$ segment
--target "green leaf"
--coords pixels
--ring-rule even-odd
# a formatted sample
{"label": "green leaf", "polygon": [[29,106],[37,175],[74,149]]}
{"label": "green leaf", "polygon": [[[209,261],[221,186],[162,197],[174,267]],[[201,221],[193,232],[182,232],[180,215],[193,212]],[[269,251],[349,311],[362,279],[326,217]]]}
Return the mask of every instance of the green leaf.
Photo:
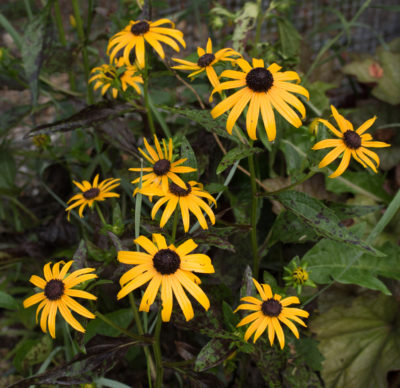
{"label": "green leaf", "polygon": [[16,369],[20,372],[26,371],[30,366],[35,365],[42,362],[47,358],[50,353],[52,349],[53,345],[52,341],[49,336],[45,335],[40,340],[36,340],[30,339],[24,341],[19,345],[14,358],[13,362]]}
{"label": "green leaf", "polygon": [[218,234],[218,230],[217,232],[213,227],[213,232],[209,232],[207,231],[206,233],[202,232],[197,235],[196,236],[196,243],[200,245],[205,245],[217,247],[217,248],[230,251],[235,253],[235,248],[233,244],[230,242],[228,238]]}
{"label": "green leaf", "polygon": [[389,243],[380,247],[380,251],[386,254],[386,257],[381,258],[371,255],[365,254],[355,261],[351,267],[343,274],[342,273],[348,266],[349,262],[358,254],[357,248],[352,248],[345,244],[330,240],[324,239],[319,242],[303,256],[302,261],[308,264],[307,269],[310,275],[310,279],[316,283],[321,284],[327,284],[333,279],[338,282],[346,284],[354,284],[374,290],[381,291],[387,295],[391,294],[387,287],[378,277],[379,276],[400,280],[400,248]]}
{"label": "green leaf", "polygon": [[36,127],[29,131],[25,137],[30,137],[42,133],[48,133],[65,132],[80,128],[85,128],[111,120],[130,112],[136,110],[130,106],[116,102],[108,101],[102,101],[100,102],[86,107],[77,113],[65,119],[60,120],[50,124],[44,124]]}
{"label": "green leaf", "polygon": [[14,310],[18,308],[18,304],[16,300],[10,295],[5,292],[1,291],[0,292],[0,308],[4,308],[12,310]]}
{"label": "green leaf", "polygon": [[5,144],[0,146],[0,189],[12,190],[15,186],[15,179],[17,170],[15,160],[11,151]]}
{"label": "green leaf", "polygon": [[184,135],[181,141],[181,157],[187,159],[186,163],[185,161],[185,166],[188,166],[196,169],[196,171],[189,173],[184,174],[184,177],[185,181],[195,180],[196,182],[198,179],[198,173],[197,168],[198,168],[196,156],[189,142],[185,136]]}
{"label": "green leaf", "polygon": [[194,366],[194,370],[197,372],[201,372],[209,369],[221,363],[228,358],[232,351],[230,349],[231,341],[217,338],[213,338],[202,348],[196,359]]}
{"label": "green leaf", "polygon": [[224,301],[222,301],[222,309],[224,321],[226,328],[232,331],[234,331],[236,326],[237,325],[239,321],[239,317],[236,315],[234,313],[231,306],[227,303]]}
{"label": "green leaf", "polygon": [[235,136],[228,133],[226,129],[226,119],[227,115],[223,115],[215,119],[214,120],[208,110],[183,109],[177,108],[173,108],[166,106],[160,106],[159,109],[165,110],[169,112],[178,114],[187,118],[199,124],[209,132],[211,133],[215,133],[219,136],[230,139],[230,140],[235,142],[240,143],[239,139]]}
{"label": "green leaf", "polygon": [[278,27],[281,47],[282,47],[283,54],[287,57],[291,57],[296,56],[299,52],[300,47],[301,37],[297,30],[289,20],[285,18],[277,18]]}
{"label": "green leaf", "polygon": [[239,146],[232,149],[225,154],[219,164],[215,173],[219,174],[232,165],[237,161],[247,157],[253,154],[259,153],[263,151],[261,148],[255,147],[250,148],[243,146]]}
{"label": "green leaf", "polygon": [[327,388],[341,388],[345,387],[360,388],[387,388],[387,372],[400,369],[400,334],[399,325],[400,317],[398,304],[394,298],[381,295],[368,294],[352,300],[352,305],[348,303],[334,307],[311,321],[311,330],[316,333],[320,351],[325,358],[321,374]]}
{"label": "green leaf", "polygon": [[319,110],[323,113],[325,110],[329,109],[330,105],[330,99],[326,95],[327,91],[336,87],[337,86],[333,84],[320,81],[316,81],[312,83],[305,83],[304,85],[309,92],[310,96],[310,102]]}
{"label": "green leaf", "polygon": [[308,131],[302,131],[296,128],[296,131],[291,131],[286,134],[286,138],[279,141],[279,149],[284,153],[286,162],[286,166],[287,174],[291,176],[301,173],[309,164],[306,153],[311,148],[311,144],[310,137]]}
{"label": "green leaf", "polygon": [[349,205],[341,203],[327,202],[326,204],[329,208],[335,212],[339,219],[344,220],[344,219],[361,217],[378,211],[384,208],[380,205],[371,205],[367,206],[363,205]]}
{"label": "green leaf", "polygon": [[378,251],[363,241],[344,227],[340,225],[340,221],[334,212],[327,207],[320,201],[301,192],[293,191],[288,191],[272,196],[289,209],[314,229],[315,232],[319,235],[336,241],[340,241],[347,244],[352,247],[356,247],[366,252],[377,255],[381,255]]}
{"label": "green leaf", "polygon": [[319,349],[318,348],[318,343],[315,339],[308,337],[303,337],[299,340],[295,342],[296,352],[301,358],[303,358],[307,365],[311,368],[316,371],[322,371],[322,363],[324,358]]}
{"label": "green leaf", "polygon": [[30,86],[32,97],[32,105],[35,106],[37,102],[38,92],[38,81],[43,58],[43,53],[52,36],[49,29],[50,26],[49,21],[50,1],[41,13],[40,15],[36,15],[24,28],[24,33],[22,41],[21,55],[26,77]]}

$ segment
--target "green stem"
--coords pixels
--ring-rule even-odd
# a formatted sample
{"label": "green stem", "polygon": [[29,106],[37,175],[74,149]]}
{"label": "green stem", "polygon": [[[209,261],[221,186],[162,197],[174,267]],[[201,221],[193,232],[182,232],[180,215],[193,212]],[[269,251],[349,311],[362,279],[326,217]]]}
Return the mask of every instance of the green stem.
{"label": "green stem", "polygon": [[175,243],[177,227],[179,215],[179,212],[177,208],[174,214],[173,224],[172,229],[171,240],[171,244],[173,244]]}
{"label": "green stem", "polygon": [[30,4],[29,0],[24,0],[26,10],[28,15],[28,19],[31,21],[33,18],[32,10]]}
{"label": "green stem", "polygon": [[155,341],[153,345],[153,349],[156,365],[156,380],[155,387],[158,388],[162,387],[163,377],[163,368],[161,351],[160,344],[160,334],[162,322],[161,316],[161,312],[158,313],[155,331]]}
{"label": "green stem", "polygon": [[[251,215],[250,221],[251,223],[251,240],[253,255],[253,274],[254,278],[258,278],[259,264],[259,259],[257,241],[257,213],[258,201],[256,179],[256,175],[254,161],[254,156],[252,153],[248,158],[250,177],[252,198]],[[250,141],[250,145],[252,146],[254,142]]]}
{"label": "green stem", "polygon": [[107,224],[107,222],[106,222],[102,212],[98,204],[96,203],[98,202],[94,202],[95,207],[99,217],[103,225],[106,226]]}
{"label": "green stem", "polygon": [[131,338],[138,341],[150,344],[154,344],[154,339],[151,337],[147,336],[143,336],[134,334],[127,330],[117,325],[102,314],[96,310],[95,315],[111,327]]}
{"label": "green stem", "polygon": [[88,58],[88,54],[86,44],[86,39],[81,16],[79,8],[78,0],[72,0],[73,11],[76,21],[76,26],[79,38],[81,42],[82,46],[82,53],[84,68],[85,79],[87,87],[87,100],[89,104],[93,104],[93,93],[92,88],[88,81],[89,79],[90,67]]}
{"label": "green stem", "polygon": [[254,51],[256,51],[256,47],[260,40],[262,23],[263,23],[264,17],[262,10],[262,0],[257,0],[257,13],[256,26],[256,30],[254,42]]}
{"label": "green stem", "polygon": [[59,0],[56,0],[54,4],[54,11],[56,23],[60,41],[63,47],[67,47],[67,43],[64,29],[63,27],[61,14]]}
{"label": "green stem", "polygon": [[143,76],[144,85],[143,83],[144,98],[144,102],[146,107],[146,111],[148,120],[149,127],[152,134],[153,135],[157,134],[156,133],[153,116],[152,115],[151,107],[149,102],[148,81],[148,59],[146,54],[145,62],[145,66]]}

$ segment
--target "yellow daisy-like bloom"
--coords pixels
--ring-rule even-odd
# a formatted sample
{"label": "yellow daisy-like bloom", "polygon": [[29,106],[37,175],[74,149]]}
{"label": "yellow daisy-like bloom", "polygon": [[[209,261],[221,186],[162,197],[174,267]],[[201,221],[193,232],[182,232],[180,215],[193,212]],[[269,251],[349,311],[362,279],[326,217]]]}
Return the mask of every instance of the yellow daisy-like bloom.
{"label": "yellow daisy-like bloom", "polygon": [[203,273],[215,273],[210,257],[204,254],[189,254],[198,246],[191,238],[179,246],[167,245],[165,238],[160,234],[152,234],[153,242],[144,236],[139,236],[134,242],[142,247],[147,253],[142,252],[122,251],[118,252],[118,261],[136,266],[129,270],[120,278],[121,289],[116,297],[120,299],[137,288],[150,281],[149,285],[143,295],[140,305],[139,310],[148,312],[156,297],[159,289],[161,287],[162,310],[161,315],[163,321],[169,321],[171,316],[173,304],[173,294],[174,294],[187,321],[194,317],[193,309],[190,301],[186,295],[184,289],[189,292],[207,311],[210,305],[209,299],[198,285],[202,281],[191,271]]}
{"label": "yellow daisy-like bloom", "polygon": [[121,195],[110,191],[119,186],[119,179],[109,178],[105,180],[98,184],[99,174],[97,174],[94,179],[92,184],[86,180],[81,183],[74,181],[72,182],[83,192],[73,196],[67,203],[74,201],[76,201],[65,209],[68,213],[68,221],[70,218],[70,211],[76,207],[80,206],[79,211],[79,215],[82,219],[83,215],[83,210],[87,204],[91,209],[95,201],[103,201],[107,198],[112,197],[118,197]]}
{"label": "yellow daisy-like bloom", "polygon": [[[113,36],[110,40],[108,45],[107,52],[110,56],[110,62],[112,63],[116,54],[123,48],[123,59],[126,64],[130,66],[130,61],[129,56],[131,51],[135,48],[136,60],[139,68],[145,68],[145,41],[150,44],[160,57],[164,60],[165,54],[163,48],[160,42],[164,43],[168,45],[178,52],[180,51],[179,45],[175,42],[177,41],[184,47],[186,47],[182,32],[176,29],[174,23],[167,19],[161,19],[154,22],[142,20],[136,21],[131,21],[124,29]],[[173,28],[159,27],[164,24],[170,24]]]}
{"label": "yellow daisy-like bloom", "polygon": [[206,71],[207,76],[213,88],[216,88],[220,83],[217,75],[213,67],[216,64],[220,61],[228,61],[232,62],[236,60],[230,56],[235,56],[242,57],[239,53],[230,48],[226,48],[219,50],[215,53],[213,53],[212,46],[212,42],[209,37],[206,47],[206,51],[202,48],[198,47],[197,51],[199,58],[197,63],[192,62],[176,58],[171,58],[182,65],[172,67],[173,69],[182,70],[189,70],[193,72],[188,75],[189,78],[194,76],[204,71]]}
{"label": "yellow daisy-like bloom", "polygon": [[[40,303],[36,311],[36,321],[38,324],[38,316],[41,310],[40,324],[42,331],[46,333],[47,327],[52,338],[55,338],[55,324],[57,311],[59,310],[63,318],[75,329],[81,332],[85,332],[85,330],[79,322],[75,319],[70,310],[72,310],[81,315],[87,318],[94,319],[95,315],[73,299],[75,297],[93,300],[97,300],[97,297],[85,291],[72,288],[77,285],[91,279],[97,278],[97,275],[92,273],[95,269],[93,268],[84,268],[73,272],[68,275],[67,274],[74,260],[65,263],[62,261],[55,263],[51,269],[51,263],[47,263],[44,267],[44,279],[35,275],[31,275],[30,282],[44,291],[35,294],[24,300],[23,305],[25,309],[35,304]],[[64,265],[60,268],[63,263]]]}
{"label": "yellow daisy-like bloom", "polygon": [[277,294],[273,295],[270,285],[264,284],[260,285],[254,278],[253,281],[261,297],[261,300],[252,296],[248,296],[241,299],[245,304],[239,305],[235,312],[239,310],[246,310],[255,311],[241,320],[237,327],[245,325],[252,322],[246,331],[244,338],[246,342],[255,332],[254,339],[254,343],[268,327],[268,335],[271,346],[273,345],[275,334],[277,335],[281,349],[283,349],[285,342],[284,332],[281,326],[281,322],[287,326],[298,339],[299,335],[298,330],[291,320],[296,322],[305,327],[307,326],[298,316],[307,318],[310,314],[306,311],[298,308],[292,308],[286,307],[292,304],[299,304],[300,302],[298,298],[294,296],[288,297],[281,300],[281,296]]}
{"label": "yellow daisy-like bloom", "polygon": [[350,162],[351,156],[365,168],[370,167],[376,174],[380,161],[378,155],[374,152],[370,151],[367,147],[383,148],[391,146],[386,142],[372,141],[372,135],[363,133],[372,126],[376,119],[376,116],[366,121],[355,131],[353,125],[341,115],[338,112],[335,107],[331,105],[332,113],[339,127],[340,131],[336,129],[333,125],[326,120],[318,119],[322,123],[340,139],[329,139],[323,140],[315,144],[311,149],[318,150],[326,148],[336,147],[323,158],[319,164],[319,168],[323,168],[331,163],[343,153],[342,159],[336,171],[329,176],[331,179],[341,175],[347,168]]}
{"label": "yellow daisy-like bloom", "polygon": [[207,198],[209,203],[213,202],[216,207],[216,201],[209,193],[203,190],[203,185],[194,181],[189,181],[186,185],[186,190],[177,185],[173,182],[169,182],[168,191],[164,191],[156,186],[152,185],[140,189],[139,192],[149,197],[156,196],[160,196],[161,197],[155,204],[152,209],[151,216],[153,220],[161,206],[167,203],[160,221],[160,227],[164,227],[175,210],[179,203],[185,233],[188,232],[190,225],[190,211],[194,214],[203,229],[208,229],[208,225],[203,213],[204,210],[213,225],[215,224],[215,216],[211,208],[202,198]]}
{"label": "yellow daisy-like bloom", "polygon": [[91,72],[95,74],[89,79],[89,83],[95,82],[94,86],[94,90],[101,88],[101,94],[103,95],[111,88],[113,98],[117,98],[118,94],[118,90],[116,87],[119,79],[121,87],[124,92],[127,90],[128,86],[132,86],[139,95],[142,94],[138,84],[143,84],[143,80],[141,75],[137,75],[137,68],[134,66],[126,66],[126,70],[121,73],[114,65],[103,64],[102,66],[93,68]]}
{"label": "yellow daisy-like bloom", "polygon": [[[150,173],[142,176],[142,188],[150,185],[161,186],[164,191],[168,192],[168,182],[170,180],[180,187],[186,190],[186,183],[176,174],[181,173],[187,173],[196,171],[196,169],[180,165],[188,159],[183,158],[173,162],[173,142],[171,138],[169,140],[169,144],[167,145],[164,139],[162,140],[163,146],[163,150],[156,135],[154,137],[155,149],[149,145],[145,138],[144,142],[148,155],[140,147],[139,150],[144,157],[152,164],[152,167],[140,168],[129,168],[130,171],[140,172],[141,171]],[[140,177],[130,183],[135,184],[140,181]],[[135,188],[134,195],[139,191],[139,188]]]}
{"label": "yellow daisy-like bloom", "polygon": [[230,135],[237,120],[248,103],[249,106],[246,117],[246,126],[249,137],[254,140],[257,140],[256,132],[260,110],[266,132],[269,140],[272,141],[276,138],[276,127],[273,107],[291,124],[296,127],[300,127],[302,123],[297,113],[293,110],[291,106],[295,107],[300,113],[303,119],[305,116],[305,108],[301,101],[291,93],[297,93],[309,98],[309,93],[305,88],[287,81],[300,81],[299,75],[293,71],[280,72],[281,67],[274,63],[266,68],[262,59],[252,59],[253,67],[245,60],[241,58],[235,61],[243,71],[227,70],[223,71],[220,77],[226,77],[234,80],[221,83],[218,87],[213,90],[212,94],[223,90],[242,87],[241,89],[222,101],[212,109],[211,114],[213,118],[218,117],[227,111],[232,108],[229,114],[226,127]]}

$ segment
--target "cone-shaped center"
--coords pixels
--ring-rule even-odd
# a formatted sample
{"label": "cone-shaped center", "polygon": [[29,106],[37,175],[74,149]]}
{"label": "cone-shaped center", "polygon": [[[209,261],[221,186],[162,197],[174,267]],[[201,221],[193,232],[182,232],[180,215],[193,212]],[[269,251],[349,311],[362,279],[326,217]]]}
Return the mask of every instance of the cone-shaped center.
{"label": "cone-shaped center", "polygon": [[306,271],[301,267],[297,267],[293,272],[292,276],[295,281],[300,284],[304,284],[308,279],[309,276],[308,275],[307,271]]}
{"label": "cone-shaped center", "polygon": [[44,289],[44,293],[48,300],[53,300],[51,301],[60,299],[64,292],[65,287],[63,282],[61,280],[53,279],[49,281],[48,281]]}
{"label": "cone-shaped center", "polygon": [[99,195],[100,191],[98,188],[91,188],[83,193],[84,198],[90,200],[88,199],[93,199],[97,197]]}
{"label": "cone-shaped center", "polygon": [[361,145],[361,138],[359,134],[352,130],[347,130],[343,135],[344,141],[347,147],[351,149],[358,149]]}
{"label": "cone-shaped center", "polygon": [[186,183],[187,189],[187,190],[184,189],[172,182],[170,182],[169,185],[169,189],[171,193],[175,195],[180,197],[189,195],[192,189],[190,185],[191,184]]}
{"label": "cone-shaped center", "polygon": [[264,315],[271,317],[278,317],[282,310],[282,306],[280,302],[276,300],[271,298],[266,301],[262,302],[261,309]]}
{"label": "cone-shaped center", "polygon": [[149,31],[150,27],[149,23],[145,21],[139,21],[131,26],[131,31],[135,36],[141,35]]}
{"label": "cone-shaped center", "polygon": [[213,60],[214,62],[215,56],[215,55],[211,53],[207,53],[203,55],[198,59],[197,65],[201,67],[206,67],[212,63]]}
{"label": "cone-shaped center", "polygon": [[163,275],[174,274],[180,266],[181,261],[179,255],[175,252],[169,249],[163,249],[158,251],[153,258],[153,265],[156,270]]}
{"label": "cone-shaped center", "polygon": [[246,76],[246,83],[248,87],[252,90],[256,92],[266,92],[272,87],[273,83],[273,77],[270,71],[262,67],[258,67],[251,70]]}
{"label": "cone-shaped center", "polygon": [[158,176],[161,176],[167,174],[170,170],[171,165],[170,161],[165,159],[161,159],[154,163],[153,168],[154,173]]}

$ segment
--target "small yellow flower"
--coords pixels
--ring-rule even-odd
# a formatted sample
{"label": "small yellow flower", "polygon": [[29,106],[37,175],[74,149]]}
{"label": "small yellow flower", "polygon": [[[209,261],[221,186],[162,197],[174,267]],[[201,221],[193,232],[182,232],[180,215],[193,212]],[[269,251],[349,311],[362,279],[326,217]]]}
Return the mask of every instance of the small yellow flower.
{"label": "small yellow flower", "polygon": [[297,93],[309,98],[309,93],[305,88],[287,81],[300,81],[298,74],[293,71],[280,72],[281,67],[274,63],[266,68],[262,59],[252,59],[253,67],[244,59],[240,58],[235,61],[243,71],[227,70],[223,71],[220,77],[224,77],[231,78],[231,81],[224,82],[214,89],[212,94],[224,90],[236,88],[242,88],[223,100],[211,110],[211,114],[214,119],[231,109],[227,121],[226,129],[230,135],[237,120],[248,103],[249,106],[246,117],[246,126],[249,137],[253,140],[257,140],[256,131],[260,112],[269,141],[273,141],[276,136],[276,127],[273,107],[291,124],[296,127],[300,127],[302,123],[297,113],[293,110],[291,106],[295,107],[300,113],[303,119],[305,116],[305,108],[301,101],[291,93]]}
{"label": "small yellow flower", "polygon": [[95,74],[89,79],[89,83],[95,82],[94,86],[94,90],[101,88],[101,94],[103,95],[111,88],[113,98],[117,98],[118,94],[118,81],[120,82],[122,90],[125,92],[127,90],[128,86],[132,86],[139,95],[142,94],[138,84],[143,84],[143,80],[141,75],[136,75],[137,69],[135,66],[126,66],[125,70],[122,71],[117,69],[114,65],[103,64],[102,66],[93,68],[90,72]]}
{"label": "small yellow flower", "polygon": [[135,266],[124,274],[120,279],[121,289],[117,296],[119,300],[137,288],[150,281],[140,303],[139,310],[148,312],[156,297],[161,286],[162,311],[161,316],[163,321],[169,321],[171,316],[173,304],[173,294],[174,294],[187,321],[194,317],[194,312],[190,301],[186,295],[185,290],[191,294],[207,311],[211,303],[208,298],[198,285],[202,281],[192,272],[215,273],[211,260],[207,255],[190,253],[198,246],[191,238],[177,247],[172,244],[168,246],[164,237],[160,234],[152,234],[153,242],[144,236],[139,236],[134,242],[142,247],[147,252],[118,251],[118,261]]}
{"label": "small yellow flower", "polygon": [[46,148],[50,143],[50,137],[46,134],[39,134],[34,136],[32,141],[37,148]]}
{"label": "small yellow flower", "polygon": [[[139,172],[141,171],[149,173],[142,176],[142,188],[150,185],[161,186],[164,191],[168,191],[168,184],[169,180],[173,182],[181,188],[186,189],[186,183],[176,174],[183,173],[187,173],[195,171],[197,170],[188,166],[179,166],[188,159],[183,158],[173,162],[173,142],[171,138],[169,140],[169,144],[167,145],[164,139],[162,140],[163,148],[161,146],[156,135],[154,136],[155,149],[149,145],[146,139],[144,139],[144,144],[148,153],[139,148],[139,150],[144,157],[152,164],[152,167],[138,168],[130,168],[129,171]],[[140,181],[140,177],[130,183],[135,184]],[[139,188],[135,188],[134,195],[139,191]]]}
{"label": "small yellow flower", "polygon": [[235,312],[239,310],[249,310],[254,312],[241,320],[237,326],[238,327],[245,325],[252,322],[246,331],[244,338],[246,342],[255,332],[254,343],[268,327],[268,338],[272,347],[276,333],[282,350],[285,343],[284,333],[281,326],[281,322],[287,326],[298,339],[299,335],[298,330],[291,320],[295,321],[305,327],[307,326],[298,316],[307,318],[310,314],[306,311],[298,308],[292,308],[286,307],[292,304],[300,304],[299,298],[293,296],[285,298],[281,300],[281,296],[277,294],[273,295],[270,285],[264,284],[260,285],[254,278],[253,281],[261,297],[261,300],[251,296],[247,296],[241,299],[245,304],[239,305]]}
{"label": "small yellow flower", "polygon": [[[124,64],[131,65],[129,57],[132,50],[135,49],[136,59],[139,68],[145,68],[145,41],[150,44],[160,57],[164,60],[165,54],[163,48],[160,42],[164,43],[168,45],[178,52],[180,51],[179,45],[175,42],[177,41],[184,47],[186,47],[182,32],[176,29],[174,23],[167,19],[161,19],[154,22],[142,20],[132,21],[121,31],[116,34],[110,39],[106,53],[110,56],[110,63],[113,63],[115,55],[119,52],[120,49],[124,49],[123,54]],[[159,27],[164,24],[170,24],[173,28]]]}
{"label": "small yellow flower", "polygon": [[221,61],[226,61],[233,62],[236,60],[231,56],[235,56],[242,57],[239,53],[230,48],[225,48],[213,53],[212,46],[212,42],[209,37],[206,47],[206,51],[202,48],[198,47],[197,51],[199,59],[196,63],[176,58],[171,58],[176,62],[182,64],[171,68],[181,70],[189,70],[193,72],[188,75],[189,78],[194,76],[204,71],[206,71],[207,76],[213,88],[216,88],[220,83],[217,75],[213,67],[216,64]]}
{"label": "small yellow flower", "polygon": [[91,208],[95,201],[103,201],[107,198],[112,197],[119,197],[120,195],[110,191],[119,186],[119,179],[109,178],[105,180],[98,184],[99,177],[98,173],[94,179],[92,184],[86,180],[81,183],[74,181],[72,182],[83,192],[73,196],[67,203],[75,201],[73,204],[69,206],[65,209],[68,213],[68,221],[70,218],[70,212],[74,207],[80,206],[79,211],[79,215],[82,219],[83,215],[83,211],[87,204]]}
{"label": "small yellow flower", "polygon": [[[372,141],[372,135],[363,133],[372,126],[376,119],[376,116],[366,121],[355,131],[353,125],[341,115],[332,104],[331,107],[332,113],[339,127],[340,131],[335,128],[331,123],[323,119],[318,119],[332,132],[340,139],[329,139],[323,140],[315,144],[311,149],[317,150],[334,147],[319,163],[319,168],[323,168],[331,163],[343,153],[342,159],[336,171],[328,177],[335,178],[343,173],[347,168],[350,162],[351,156],[365,168],[370,167],[376,174],[380,161],[378,155],[374,152],[370,151],[368,147],[383,148],[391,145],[384,142]],[[374,160],[377,166],[373,163]]]}
{"label": "small yellow flower", "polygon": [[[95,269],[93,268],[84,268],[73,272],[68,275],[67,274],[73,262],[72,260],[66,263],[62,261],[55,263],[51,269],[51,263],[47,263],[44,267],[44,279],[35,275],[31,275],[30,282],[44,291],[35,294],[24,300],[23,305],[25,309],[40,302],[36,312],[36,322],[38,322],[38,316],[41,310],[40,326],[43,332],[48,328],[51,337],[55,338],[56,316],[58,309],[63,317],[75,330],[82,332],[86,332],[82,326],[73,316],[70,309],[85,317],[91,319],[96,318],[93,314],[80,304],[73,299],[75,297],[96,300],[97,297],[85,291],[72,288],[77,285],[91,279],[97,278],[97,275],[92,273]],[[64,266],[60,271],[60,265]]]}
{"label": "small yellow flower", "polygon": [[203,229],[208,229],[208,224],[203,214],[203,210],[207,214],[212,224],[215,225],[215,216],[211,208],[202,198],[207,198],[210,204],[212,202],[216,205],[215,199],[207,192],[203,190],[203,186],[199,183],[194,181],[189,181],[186,185],[186,190],[177,185],[173,182],[169,182],[168,191],[164,191],[156,186],[153,185],[145,187],[139,190],[139,192],[149,197],[156,196],[162,197],[157,201],[153,207],[151,214],[152,219],[154,219],[160,207],[166,204],[160,223],[160,227],[164,227],[179,204],[185,232],[189,232],[190,222],[190,211],[194,214]]}

